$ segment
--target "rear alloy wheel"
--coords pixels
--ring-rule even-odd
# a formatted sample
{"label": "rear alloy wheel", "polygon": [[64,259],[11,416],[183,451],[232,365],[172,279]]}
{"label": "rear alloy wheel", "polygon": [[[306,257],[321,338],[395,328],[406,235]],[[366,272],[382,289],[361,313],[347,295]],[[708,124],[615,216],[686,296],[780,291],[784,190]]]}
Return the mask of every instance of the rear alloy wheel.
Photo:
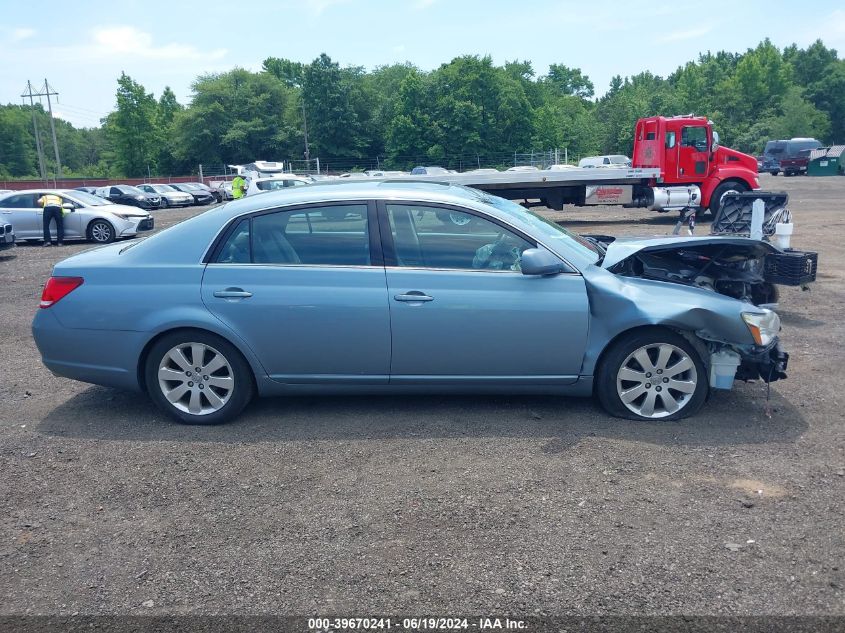
{"label": "rear alloy wheel", "polygon": [[667,330],[656,329],[634,334],[619,341],[607,353],[597,374],[596,390],[603,407],[614,416],[637,420],[676,420],[692,415],[700,409],[706,399],[709,387],[705,368],[693,346],[681,336]]}
{"label": "rear alloy wheel", "polygon": [[114,242],[116,236],[114,227],[107,220],[96,220],[88,226],[88,239],[91,241],[102,244]]}
{"label": "rear alloy wheel", "polygon": [[239,352],[228,342],[214,335],[202,332],[184,331],[165,336],[154,345],[148,356],[146,368],[146,385],[151,397],[161,409],[180,422],[188,424],[210,425],[223,423],[235,417],[246,405],[252,397],[253,388],[250,368]]}

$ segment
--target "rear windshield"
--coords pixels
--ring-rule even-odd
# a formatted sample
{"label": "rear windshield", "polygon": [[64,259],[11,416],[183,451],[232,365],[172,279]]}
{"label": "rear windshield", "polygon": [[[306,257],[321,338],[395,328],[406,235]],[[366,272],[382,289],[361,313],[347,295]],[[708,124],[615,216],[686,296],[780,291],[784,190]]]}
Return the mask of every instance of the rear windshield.
{"label": "rear windshield", "polygon": [[821,143],[813,139],[812,140],[790,141],[786,144],[786,154],[791,157],[798,156],[802,150],[812,150],[821,147]]}

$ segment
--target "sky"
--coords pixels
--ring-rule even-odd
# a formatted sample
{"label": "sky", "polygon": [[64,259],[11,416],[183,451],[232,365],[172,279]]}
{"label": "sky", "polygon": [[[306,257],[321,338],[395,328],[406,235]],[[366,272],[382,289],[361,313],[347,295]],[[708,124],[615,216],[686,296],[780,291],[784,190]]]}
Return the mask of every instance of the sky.
{"label": "sky", "polygon": [[537,75],[544,75],[552,62],[580,68],[591,78],[600,96],[614,75],[632,75],[646,70],[663,77],[706,50],[743,52],[767,37],[780,48],[795,42],[804,47],[819,38],[845,56],[845,4],[832,0],[781,1],[733,0],[651,2],[540,0],[518,2],[513,0],[271,0],[242,2],[133,0],[59,2],[0,0],[0,103],[19,103],[29,79],[38,88],[46,80],[59,95],[53,113],[80,127],[91,127],[115,107],[116,80],[122,70],[158,97],[165,86],[171,86],[181,103],[190,102],[192,81],[200,74],[222,72],[237,67],[260,71],[262,60],[271,55],[309,63],[323,51],[342,65],[372,67],[407,61],[429,71],[461,54],[491,55],[496,64],[517,59],[530,60]]}

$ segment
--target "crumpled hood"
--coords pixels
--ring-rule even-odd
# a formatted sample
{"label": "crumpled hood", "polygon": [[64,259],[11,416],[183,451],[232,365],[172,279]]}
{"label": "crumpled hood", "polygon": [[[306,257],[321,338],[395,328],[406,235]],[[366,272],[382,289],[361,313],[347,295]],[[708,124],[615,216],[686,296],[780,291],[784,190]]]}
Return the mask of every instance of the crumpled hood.
{"label": "crumpled hood", "polygon": [[713,245],[719,245],[748,246],[750,252],[756,251],[757,256],[776,251],[774,247],[765,242],[748,238],[729,236],[690,236],[672,235],[670,236],[635,237],[623,237],[617,238],[606,247],[607,251],[601,265],[602,268],[608,269],[638,252],[643,251],[650,251],[681,250],[692,246]]}

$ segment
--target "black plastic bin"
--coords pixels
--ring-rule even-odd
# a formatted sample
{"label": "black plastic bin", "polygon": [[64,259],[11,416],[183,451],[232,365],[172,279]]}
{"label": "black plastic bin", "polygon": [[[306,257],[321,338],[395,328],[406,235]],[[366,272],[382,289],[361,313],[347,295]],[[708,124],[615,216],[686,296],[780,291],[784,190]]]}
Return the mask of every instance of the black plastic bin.
{"label": "black plastic bin", "polygon": [[764,268],[764,280],[773,284],[797,286],[815,281],[818,261],[818,253],[788,249],[784,252],[766,254]]}

